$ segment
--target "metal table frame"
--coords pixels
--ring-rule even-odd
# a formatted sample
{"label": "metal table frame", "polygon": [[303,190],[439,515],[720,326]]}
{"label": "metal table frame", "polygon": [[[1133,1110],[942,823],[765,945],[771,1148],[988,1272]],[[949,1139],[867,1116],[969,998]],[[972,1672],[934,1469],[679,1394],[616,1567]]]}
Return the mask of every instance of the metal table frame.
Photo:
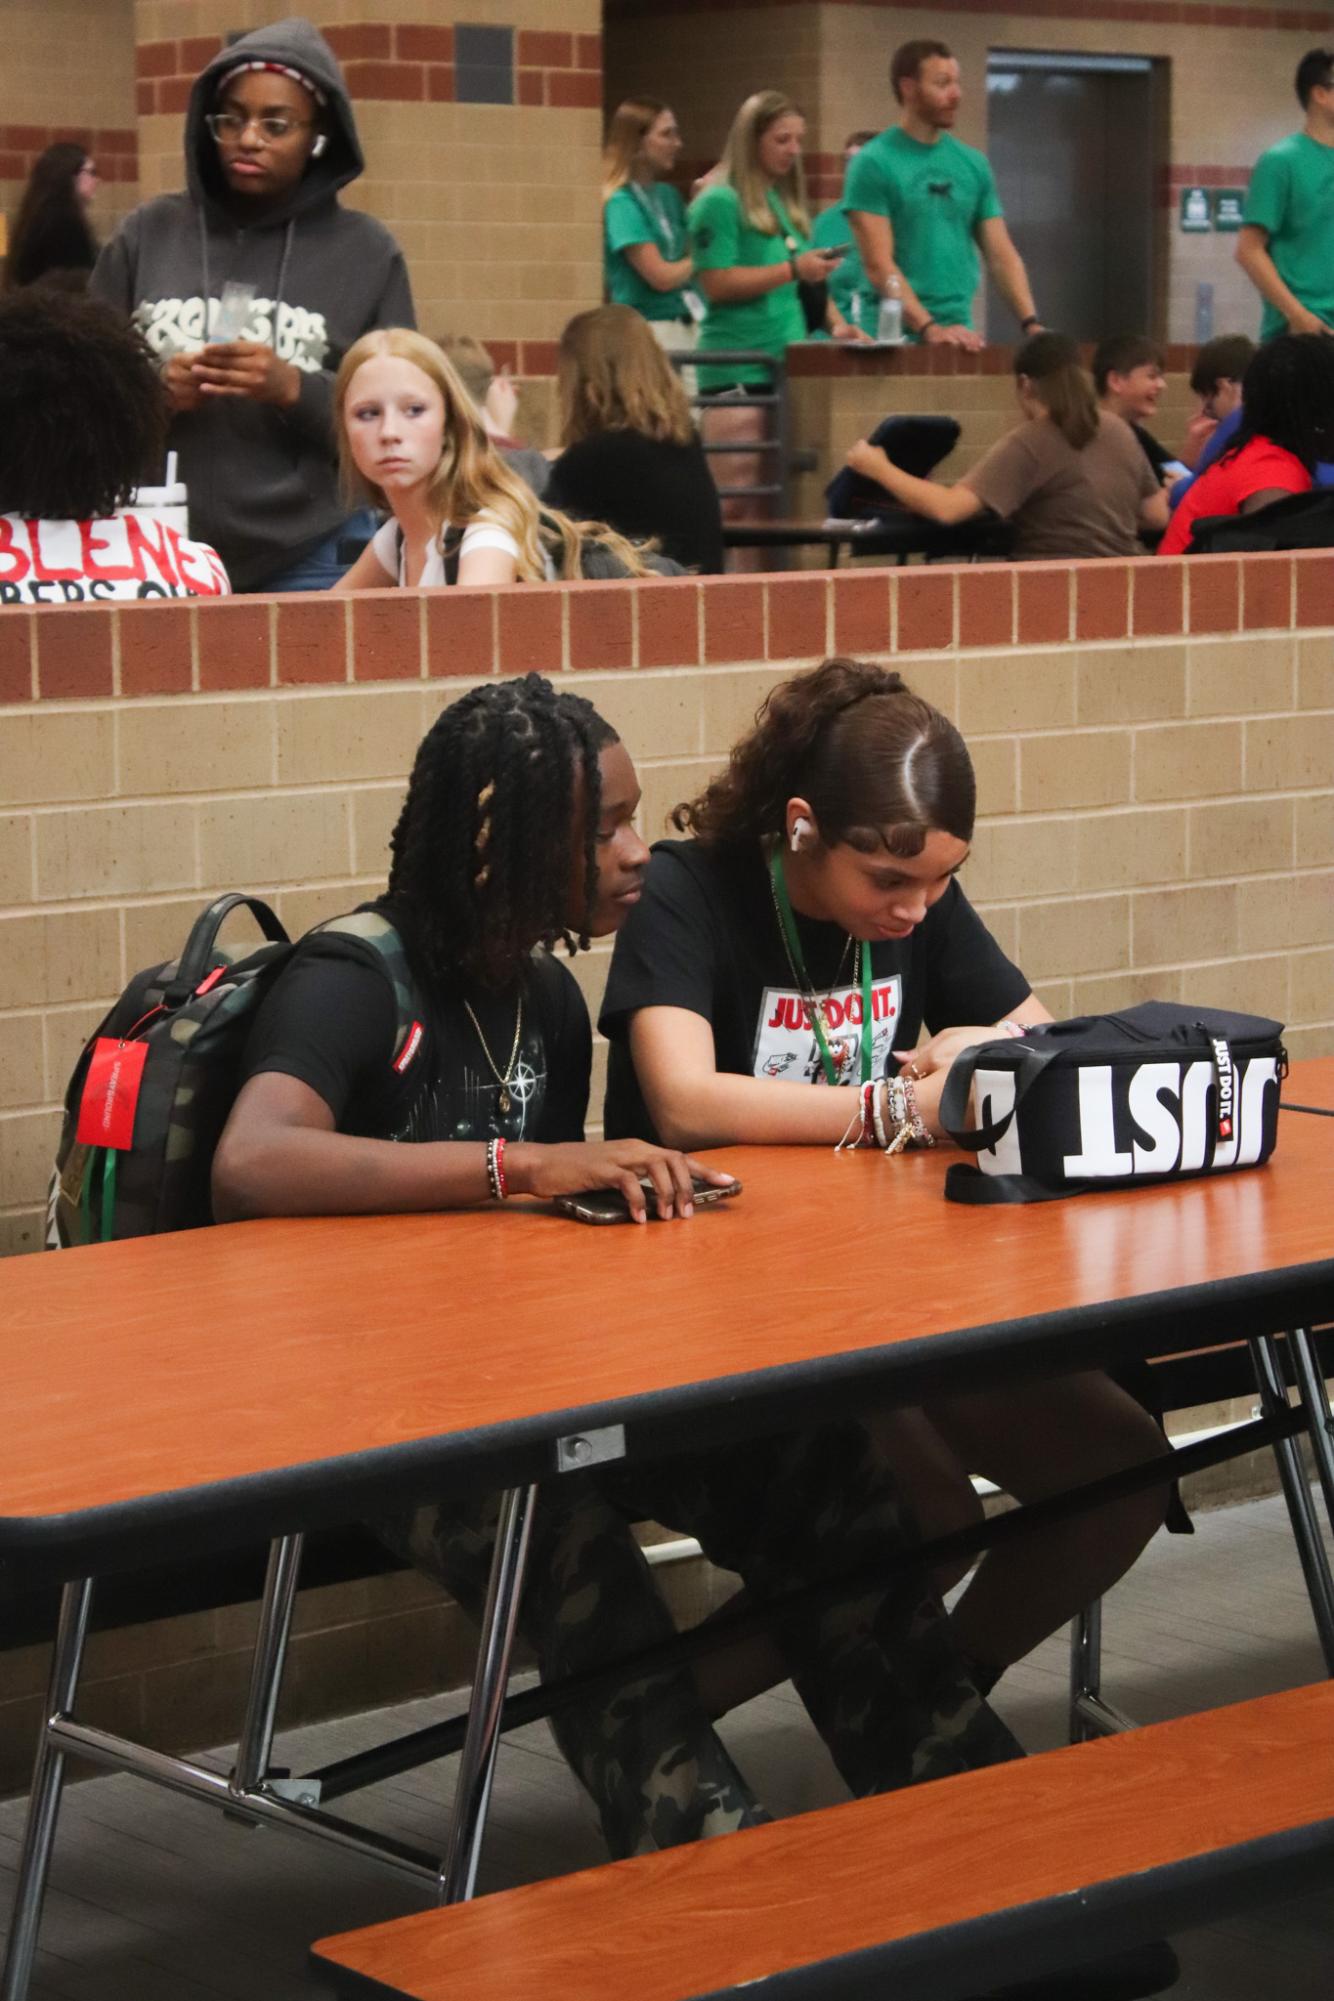
{"label": "metal table frame", "polygon": [[[26,2001],[68,1757],[135,1774],[255,1824],[289,1828],[405,1873],[441,1902],[465,1899],[473,1894],[498,1745],[537,1486],[529,1477],[505,1490],[491,1568],[477,1672],[461,1756],[456,1807],[444,1860],[406,1844],[370,1833],[320,1807],[318,1778],[274,1778],[269,1769],[277,1706],[299,1575],[302,1535],[297,1527],[273,1540],[236,1762],[228,1776],[78,1721],[75,1712],[95,1579],[85,1574],[64,1589],[0,1996],[3,2001]],[[903,1351],[863,1351],[813,1398],[805,1367],[770,1370],[580,1411],[578,1429],[551,1436],[558,1418],[547,1421],[541,1459],[558,1473],[626,1454],[624,1422],[645,1415],[642,1438],[659,1440],[686,1416],[739,1399],[747,1415],[740,1428],[761,1429],[783,1412],[857,1401],[870,1375],[879,1390],[912,1401],[920,1394],[921,1379]],[[1223,1302],[1214,1283],[1112,1302],[1098,1314],[1098,1337],[1105,1354],[1160,1351],[1168,1335],[1179,1348],[1216,1342],[1227,1307],[1250,1341],[1266,1409],[1287,1403],[1274,1335],[1256,1328],[1280,1326],[1293,1309],[1318,1321],[1331,1297],[1331,1266],[1328,1262],[1254,1274],[1252,1281],[1229,1281]],[[1324,1657],[1334,1675],[1334,1577],[1292,1439],[1274,1444]],[[942,1380],[968,1358],[969,1339],[988,1334],[1009,1358],[1050,1356],[1052,1336],[1082,1321],[1079,1308],[904,1344],[938,1352]],[[1334,1420],[1309,1335],[1288,1320],[1299,1393],[1327,1508],[1334,1526]],[[530,1437],[490,1464],[533,1467]],[[305,1491],[314,1492],[309,1475],[317,1469],[300,1469]],[[410,1486],[420,1492],[423,1475],[418,1469]]]}

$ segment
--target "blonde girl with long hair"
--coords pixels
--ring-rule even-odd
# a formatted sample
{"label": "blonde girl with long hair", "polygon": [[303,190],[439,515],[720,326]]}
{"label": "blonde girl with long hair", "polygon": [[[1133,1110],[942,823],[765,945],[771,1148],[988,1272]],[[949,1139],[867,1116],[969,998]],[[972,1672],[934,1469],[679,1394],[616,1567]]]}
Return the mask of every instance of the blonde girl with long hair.
{"label": "blonde girl with long hair", "polygon": [[669,178],[679,157],[683,140],[673,111],[660,100],[646,96],[627,99],[618,106],[608,126],[602,161],[605,290],[609,300],[642,314],[660,345],[669,350],[688,350],[695,345],[696,327],[686,289],[692,270],[684,203]]}
{"label": "blonde girl with long hair", "polygon": [[[701,354],[710,349],[756,349],[780,358],[789,344],[809,337],[798,281],[816,286],[827,279],[839,260],[839,251],[813,249],[801,156],[807,123],[798,105],[784,93],[770,90],[749,96],[736,115],[723,151],[719,179],[697,195],[688,216],[698,286],[707,304],[699,342]],[[758,364],[699,369],[701,389],[708,395],[767,382],[767,371]],[[855,331],[831,301],[825,311],[825,327],[834,338],[854,339]]]}
{"label": "blonde girl with long hair", "polygon": [[347,351],[335,380],[334,403],[341,472],[349,491],[392,515],[335,588],[348,593],[389,586],[500,585],[580,577],[590,544],[608,552],[611,570],[640,576],[647,571],[638,550],[600,523],[576,524],[555,510],[540,506],[533,492],[496,451],[458,374],[438,345],[411,329],[393,328],[369,332]]}

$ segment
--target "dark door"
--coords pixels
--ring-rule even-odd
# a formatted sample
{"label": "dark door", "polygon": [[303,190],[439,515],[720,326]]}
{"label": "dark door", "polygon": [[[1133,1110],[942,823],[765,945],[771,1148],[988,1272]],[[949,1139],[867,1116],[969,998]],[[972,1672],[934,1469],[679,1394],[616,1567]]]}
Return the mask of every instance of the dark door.
{"label": "dark door", "polygon": [[[1047,324],[1087,341],[1123,332],[1149,332],[1153,325],[1152,238],[1156,124],[1154,67],[1147,58],[1102,58],[995,51],[988,56],[988,150],[1009,228],[1027,266],[1039,312]],[[988,283],[987,324],[992,341],[1012,341],[1018,335],[1009,309]]]}

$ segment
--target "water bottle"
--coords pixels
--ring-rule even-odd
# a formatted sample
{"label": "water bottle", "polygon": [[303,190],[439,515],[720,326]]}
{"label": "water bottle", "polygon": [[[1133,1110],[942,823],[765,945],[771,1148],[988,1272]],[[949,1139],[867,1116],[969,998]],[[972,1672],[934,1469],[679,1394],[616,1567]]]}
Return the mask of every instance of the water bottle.
{"label": "water bottle", "polygon": [[903,342],[903,312],[900,283],[897,277],[891,277],[885,286],[879,307],[876,338],[880,343],[897,345]]}
{"label": "water bottle", "polygon": [[849,299],[847,317],[854,328],[860,328],[861,316],[861,301],[859,293],[854,291]]}

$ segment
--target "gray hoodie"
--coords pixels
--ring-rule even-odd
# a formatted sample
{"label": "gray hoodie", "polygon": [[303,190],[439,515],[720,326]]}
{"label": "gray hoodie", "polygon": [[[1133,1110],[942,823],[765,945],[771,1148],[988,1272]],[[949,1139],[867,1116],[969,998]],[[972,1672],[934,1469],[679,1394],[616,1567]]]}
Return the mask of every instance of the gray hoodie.
{"label": "gray hoodie", "polygon": [[[376,219],[340,206],[336,192],[362,174],[364,161],[339,64],[324,38],[304,19],[291,18],[248,34],[218,53],[194,83],[185,120],[186,193],[164,196],[136,208],[102,252],[90,283],[93,291],[130,313],[162,360],[205,343],[227,280],[252,283],[258,290],[244,337],[267,343],[303,374],[299,401],[288,411],[241,397],[223,397],[173,419],[169,440],[188,488],[191,534],[218,549],[237,589],[254,589],[331,534],[347,513],[338,493],[331,393],[334,374],[345,351],[365,332],[378,327],[416,325],[404,259],[392,236]],[[220,78],[245,59],[279,61],[307,75],[327,97],[328,142],[280,207],[242,225],[240,203],[228,204],[216,146],[203,120],[215,103]]]}

